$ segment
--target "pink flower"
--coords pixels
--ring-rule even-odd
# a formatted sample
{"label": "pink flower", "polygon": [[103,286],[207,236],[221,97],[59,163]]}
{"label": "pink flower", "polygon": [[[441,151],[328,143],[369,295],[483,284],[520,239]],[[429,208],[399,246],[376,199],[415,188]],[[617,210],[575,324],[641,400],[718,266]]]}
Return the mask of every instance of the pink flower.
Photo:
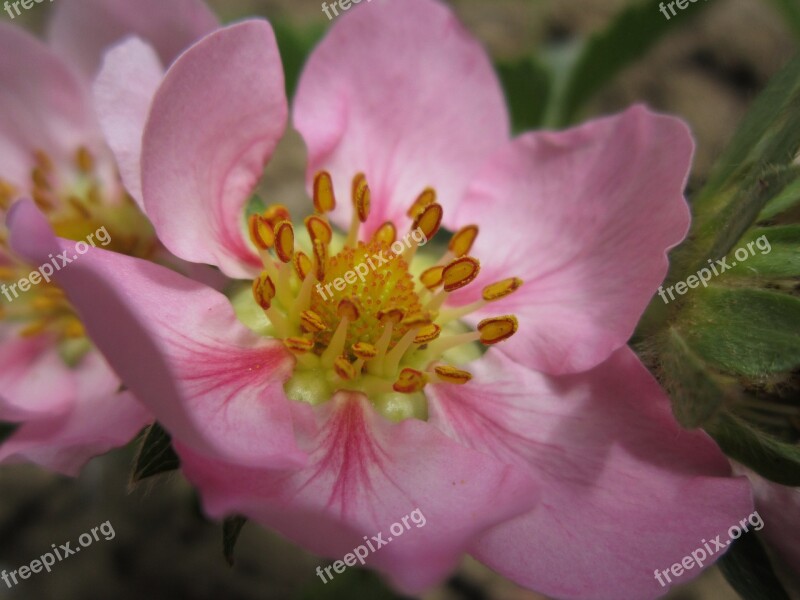
{"label": "pink flower", "polygon": [[[280,205],[249,219],[250,245],[244,232],[243,207],[285,128],[287,111],[280,60],[271,27],[264,21],[248,21],[217,30],[187,50],[162,77],[146,45],[134,40],[109,53],[95,92],[111,144],[165,246],[184,260],[215,265],[231,277],[254,279],[252,292],[234,299],[151,263],[97,249],[59,277],[94,339],[124,380],[171,433],[186,475],[199,488],[209,515],[243,514],[324,556],[339,558],[417,507],[427,521],[369,556],[368,564],[411,593],[442,580],[466,551],[520,584],[559,598],[654,598],[665,592],[653,575],[753,511],[748,482],[732,476],[725,457],[705,433],[681,431],[660,388],[625,343],[667,269],[666,252],[685,236],[690,215],[682,194],[694,145],[682,122],[638,108],[561,133],[529,133],[511,141],[502,95],[487,56],[444,6],[431,0],[373,1],[340,16],[305,68],[294,105],[294,122],[309,147],[308,181],[318,215],[306,219],[309,237],[296,233]],[[14,247],[33,261],[62,247],[29,202],[14,209],[9,219]],[[456,233],[443,259],[427,260],[417,238],[396,258],[384,260],[409,226],[431,237],[442,224]],[[363,281],[345,274],[370,259],[379,263]],[[327,214],[346,231],[347,239],[332,233]]]}
{"label": "pink flower", "polygon": [[[49,47],[19,28],[0,23],[0,154],[0,210],[2,214],[18,196],[33,197],[59,235],[81,241],[105,226],[97,242],[117,251],[154,258],[160,252],[151,227],[118,182],[114,160],[106,145],[91,104],[90,85],[104,48],[132,32],[150,39],[168,62],[199,36],[218,26],[213,16],[198,0],[127,2],[119,0],[60,0],[50,23]],[[46,280],[24,292],[17,283],[42,265],[52,265],[50,257],[28,264],[8,251],[5,231],[0,232],[0,420],[20,424],[14,434],[0,446],[0,462],[31,461],[68,474],[75,474],[89,458],[126,443],[153,417],[128,391],[120,391],[120,381],[85,336],[82,325],[60,288]]]}

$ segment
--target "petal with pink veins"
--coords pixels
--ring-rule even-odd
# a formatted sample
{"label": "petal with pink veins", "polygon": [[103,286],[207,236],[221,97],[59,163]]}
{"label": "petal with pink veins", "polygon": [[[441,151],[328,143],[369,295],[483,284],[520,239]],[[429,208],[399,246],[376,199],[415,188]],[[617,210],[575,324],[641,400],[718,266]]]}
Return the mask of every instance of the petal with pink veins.
{"label": "petal with pink veins", "polygon": [[[177,444],[185,475],[200,489],[207,512],[218,518],[234,513],[243,514],[271,528],[316,553],[338,559],[380,533],[387,544],[368,556],[367,565],[387,573],[397,586],[409,593],[418,592],[438,582],[455,568],[470,540],[493,525],[530,509],[536,503],[538,485],[520,469],[459,445],[422,421],[410,419],[395,425],[378,415],[364,397],[356,393],[339,392],[329,403],[315,409],[298,403],[295,408],[298,429],[311,458],[305,469],[288,471],[250,469],[203,457]],[[401,519],[419,508],[425,523],[403,527]],[[398,521],[403,529],[392,534],[391,529]]]}
{"label": "petal with pink veins", "polygon": [[[304,458],[295,443],[289,399],[284,396],[283,384],[291,374],[294,360],[279,342],[255,335],[237,320],[229,300],[221,293],[150,262],[90,247],[87,252],[55,273],[55,279],[77,311],[92,341],[98,346],[124,383],[174,437],[203,452],[250,466],[288,467],[302,463]],[[12,248],[33,263],[46,261],[48,254],[74,253],[74,242],[55,238],[47,222],[28,199],[13,205],[8,218]]]}
{"label": "petal with pink veins", "polygon": [[32,462],[52,470],[68,475],[75,476],[89,459],[126,444],[152,419],[148,411],[138,403],[130,392],[118,393],[119,381],[98,352],[90,352],[75,370],[75,378],[78,384],[77,400],[71,410],[64,414],[41,414],[24,422],[4,444],[0,445],[0,462]]}
{"label": "petal with pink veins", "polygon": [[580,372],[594,367],[627,342],[644,310],[667,273],[667,251],[684,239],[691,218],[683,193],[692,158],[693,142],[686,124],[675,118],[655,114],[638,105],[615,117],[598,119],[564,132],[541,132],[524,134],[495,155],[473,183],[457,215],[458,226],[478,223],[481,229],[471,253],[482,261],[480,278],[452,297],[453,305],[478,299],[482,286],[514,275],[525,281],[521,290],[471,315],[473,323],[489,315],[513,313],[519,317],[519,332],[500,347],[511,357],[533,369],[554,374]]}
{"label": "petal with pink veins", "polygon": [[146,40],[156,48],[163,63],[168,65],[184,50],[195,41],[219,26],[218,20],[202,0],[136,0],[59,0],[55,7],[48,29],[49,42],[65,59],[78,66],[88,79],[92,79],[99,68],[104,51],[120,39],[129,35],[135,35]]}
{"label": "petal with pink veins", "polygon": [[[540,504],[529,513],[497,526],[472,547],[473,555],[499,573],[524,586],[556,598],[579,599],[655,598],[667,592],[654,577],[654,569],[667,569],[717,534],[726,540],[728,528],[753,511],[753,501],[746,479],[732,477],[728,461],[707,434],[683,430],[673,418],[668,398],[631,350],[624,347],[596,369],[582,374],[556,377],[534,373],[494,349],[471,366],[475,378],[465,386],[434,385],[429,393],[431,422],[459,442],[527,469],[542,486]],[[679,583],[693,579],[699,573],[697,569],[685,571]],[[720,556],[710,557],[708,565]]]}
{"label": "petal with pink veins", "polygon": [[164,75],[164,69],[155,50],[139,38],[129,38],[107,52],[94,86],[94,99],[99,119],[109,145],[114,153],[122,180],[127,190],[143,210],[141,178],[141,163],[142,137],[152,101]]}
{"label": "petal with pink veins", "polygon": [[189,49],[170,68],[154,98],[142,143],[142,185],[145,208],[163,243],[173,254],[188,261],[215,265],[231,277],[251,278],[260,264],[253,249],[244,242],[244,206],[285,128],[287,112],[282,65],[272,27],[265,21],[249,20],[214,32]]}
{"label": "petal with pink veins", "polygon": [[302,74],[294,103],[294,124],[304,138],[309,152],[308,179],[323,168],[331,173],[340,204],[333,216],[341,226],[349,224],[351,180],[359,172],[365,172],[372,194],[372,211],[367,225],[370,232],[387,220],[394,221],[402,232],[406,210],[427,185],[435,187],[447,223],[475,171],[492,152],[508,141],[510,132],[503,94],[486,52],[443,3],[430,0],[374,1],[355,7],[337,19],[327,36],[312,53]]}

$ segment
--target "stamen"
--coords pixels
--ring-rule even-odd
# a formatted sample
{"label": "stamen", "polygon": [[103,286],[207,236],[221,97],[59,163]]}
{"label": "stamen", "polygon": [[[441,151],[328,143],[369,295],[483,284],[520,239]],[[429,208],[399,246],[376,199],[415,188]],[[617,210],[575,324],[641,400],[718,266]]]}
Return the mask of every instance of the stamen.
{"label": "stamen", "polygon": [[32,169],[31,174],[31,178],[35,187],[39,188],[43,190],[47,190],[52,189],[46,173],[42,168],[37,166]]}
{"label": "stamen", "polygon": [[334,362],[333,367],[337,375],[342,379],[347,381],[355,379],[357,375],[357,371],[345,356],[338,356]]}
{"label": "stamen", "polygon": [[470,225],[462,228],[454,234],[449,243],[448,248],[449,252],[456,258],[460,258],[468,254],[471,249],[478,234],[478,225]]}
{"label": "stamen", "polygon": [[75,163],[77,167],[82,173],[87,174],[91,173],[94,169],[94,159],[89,150],[86,147],[82,146],[77,151],[75,157]]}
{"label": "stamen", "polygon": [[313,241],[313,248],[315,260],[314,263],[314,268],[316,277],[320,282],[324,281],[326,269],[326,265],[328,256],[328,246],[318,239]]}
{"label": "stamen", "polygon": [[294,235],[292,223],[288,221],[282,221],[275,227],[275,248],[279,259],[284,263],[289,263],[292,259],[294,251]]}
{"label": "stamen", "polygon": [[289,210],[283,205],[279,204],[275,204],[268,207],[262,214],[262,215],[267,221],[273,229],[282,221],[291,221],[291,216]]}
{"label": "stamen", "polygon": [[366,221],[370,212],[371,200],[371,193],[364,174],[359,172],[353,179],[352,190],[352,203],[354,208],[350,228],[346,242],[346,246],[355,246],[358,239],[358,233],[360,228],[360,224]]}
{"label": "stamen", "polygon": [[373,240],[382,244],[388,247],[395,242],[397,238],[395,225],[391,222],[385,222],[375,233],[373,236]]}
{"label": "stamen", "polygon": [[34,152],[34,159],[37,165],[46,173],[52,173],[54,169],[53,163],[50,157],[47,153],[40,149],[36,149]]}
{"label": "stamen", "polygon": [[482,299],[461,307],[448,309],[441,311],[439,320],[443,323],[447,323],[453,320],[462,318],[465,316],[482,308],[488,304],[506,297],[514,292],[522,286],[523,282],[520,278],[512,277],[484,287],[482,294]]}
{"label": "stamen", "polygon": [[359,310],[351,300],[343,299],[338,306],[337,311],[340,321],[327,349],[323,353],[321,357],[322,365],[328,368],[332,366],[336,357],[342,355],[344,350],[349,324],[353,321],[357,320],[359,316]]}
{"label": "stamen", "polygon": [[318,314],[311,310],[306,310],[301,313],[300,318],[301,326],[304,331],[308,333],[315,333],[323,331],[327,328],[324,321],[322,319]]}
{"label": "stamen", "polygon": [[0,177],[0,209],[7,210],[11,204],[11,200],[15,197],[16,193],[16,188],[10,183]]}
{"label": "stamen", "polygon": [[511,314],[506,316],[496,317],[485,319],[478,324],[478,330],[480,333],[480,341],[487,345],[493,345],[509,338],[516,333],[518,326],[517,318]]}
{"label": "stamen", "polygon": [[417,370],[409,368],[404,368],[400,373],[399,377],[393,386],[393,390],[403,393],[414,393],[422,390],[427,382],[427,378],[425,374]]}
{"label": "stamen", "polygon": [[258,249],[263,250],[268,250],[275,245],[275,234],[272,225],[263,215],[253,214],[248,218],[248,227],[251,240]]}
{"label": "stamen", "polygon": [[[413,232],[419,229],[424,234],[424,239],[428,240],[433,238],[440,228],[443,215],[443,207],[435,202],[425,207],[417,216],[412,224],[411,231]],[[408,264],[412,261],[418,248],[419,244],[412,238],[413,242],[409,248],[403,253],[403,257]]]}
{"label": "stamen", "polygon": [[446,383],[458,385],[464,385],[472,379],[472,374],[467,371],[461,370],[449,365],[439,365],[434,368],[435,380],[442,383]]}
{"label": "stamen", "polygon": [[311,215],[305,219],[305,224],[310,237],[312,241],[319,239],[326,245],[331,242],[333,234],[331,226],[326,220],[315,215]]}
{"label": "stamen", "polygon": [[421,328],[414,339],[414,344],[425,344],[431,342],[439,337],[442,330],[440,326],[434,322]]}
{"label": "stamen", "polygon": [[301,251],[296,251],[293,258],[293,264],[299,279],[304,281],[313,268],[313,264],[310,258],[306,254]]}
{"label": "stamen", "polygon": [[443,281],[444,266],[435,266],[425,270],[420,276],[420,279],[423,285],[429,290],[433,290],[442,285]]}
{"label": "stamen", "polygon": [[262,272],[258,278],[253,281],[252,292],[257,304],[264,310],[269,309],[276,294],[276,289],[272,279],[268,276],[266,272]]}
{"label": "stamen", "polygon": [[426,188],[417,198],[408,210],[407,214],[410,218],[415,219],[423,212],[425,208],[436,201],[436,193],[434,189],[430,188]]}
{"label": "stamen", "polygon": [[315,209],[318,213],[323,214],[335,210],[336,202],[331,175],[326,171],[322,171],[316,174],[313,184],[313,201]]}
{"label": "stamen", "polygon": [[283,339],[284,345],[294,354],[305,354],[313,350],[314,345],[314,341],[308,338],[296,337],[288,337]]}
{"label": "stamen", "polygon": [[444,291],[449,293],[465,286],[473,281],[479,273],[480,269],[480,265],[479,261],[471,257],[466,256],[458,258],[445,267],[443,271],[443,275]]}

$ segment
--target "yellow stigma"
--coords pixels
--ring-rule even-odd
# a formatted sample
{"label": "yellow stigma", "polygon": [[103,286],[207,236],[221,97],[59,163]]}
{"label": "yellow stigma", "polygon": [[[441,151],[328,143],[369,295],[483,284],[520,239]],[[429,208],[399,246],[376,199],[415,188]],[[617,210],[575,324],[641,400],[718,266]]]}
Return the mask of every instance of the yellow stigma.
{"label": "yellow stigma", "polygon": [[313,200],[316,213],[303,220],[309,241],[304,250],[294,247],[298,242],[287,210],[279,204],[249,218],[248,227],[251,239],[263,262],[263,272],[252,284],[252,298],[271,323],[267,333],[280,338],[297,361],[294,374],[285,388],[292,399],[315,403],[327,401],[338,390],[362,391],[385,416],[397,420],[410,417],[427,418],[426,387],[429,383],[463,385],[472,378],[470,372],[449,364],[470,347],[500,343],[518,331],[517,319],[510,315],[483,320],[475,331],[456,321],[463,316],[517,290],[523,282],[515,277],[485,287],[480,300],[469,307],[442,308],[450,294],[472,283],[480,272],[480,262],[469,254],[479,230],[474,224],[455,232],[444,255],[434,266],[414,268],[418,252],[441,228],[443,210],[432,187],[423,190],[408,210],[410,230],[404,237],[398,234],[396,225],[387,221],[367,237],[361,232],[371,209],[371,191],[364,173],[355,174],[351,188],[352,221],[344,237],[335,235],[326,214],[337,206],[331,175],[322,171],[313,180]]}

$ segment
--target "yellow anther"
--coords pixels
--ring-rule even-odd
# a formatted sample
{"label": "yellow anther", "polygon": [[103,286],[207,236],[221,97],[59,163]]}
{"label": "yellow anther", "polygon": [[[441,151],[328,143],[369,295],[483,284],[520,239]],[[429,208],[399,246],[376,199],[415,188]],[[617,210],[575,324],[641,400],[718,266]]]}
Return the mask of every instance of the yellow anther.
{"label": "yellow anther", "polygon": [[322,171],[316,174],[313,184],[313,202],[315,209],[318,213],[323,214],[334,210],[336,203],[331,175],[326,171]]}
{"label": "yellow anther", "polygon": [[355,367],[345,356],[338,356],[333,363],[333,367],[337,375],[344,380],[352,380],[356,378],[357,374]]}
{"label": "yellow anther", "polygon": [[487,286],[483,289],[482,296],[484,300],[491,302],[505,297],[516,291],[522,285],[523,281],[517,277],[512,277]]}
{"label": "yellow anther", "polygon": [[396,229],[393,223],[387,221],[378,228],[373,237],[373,240],[378,241],[387,247],[397,240]]}
{"label": "yellow anther", "polygon": [[326,220],[315,215],[310,215],[305,220],[305,224],[311,240],[321,240],[324,244],[328,244],[331,242],[333,234],[331,226]]}
{"label": "yellow anther", "polygon": [[423,210],[415,219],[411,228],[412,232],[419,228],[428,240],[433,238],[440,228],[443,214],[443,209],[441,205],[434,203],[424,208]]}
{"label": "yellow anther", "polygon": [[45,212],[49,212],[54,209],[54,205],[50,196],[46,193],[35,187],[32,191],[31,196],[34,202],[41,211]]}
{"label": "yellow anther", "polygon": [[13,280],[17,278],[17,274],[15,270],[9,267],[0,266],[0,280],[9,281]]}
{"label": "yellow anther", "polygon": [[54,166],[52,161],[49,155],[44,151],[40,149],[34,150],[34,158],[36,163],[45,173],[49,173],[53,171]]}
{"label": "yellow anther", "polygon": [[293,265],[298,276],[301,280],[305,280],[306,276],[313,270],[313,264],[310,258],[306,254],[301,251],[296,251],[293,257]]}
{"label": "yellow anther", "polygon": [[427,382],[427,376],[420,371],[409,368],[404,368],[400,373],[398,378],[393,387],[394,390],[402,393],[412,393],[420,391],[424,388]]}
{"label": "yellow anther", "polygon": [[413,340],[415,344],[421,344],[428,343],[438,338],[442,331],[440,326],[434,323],[432,323],[422,327]]}
{"label": "yellow anther", "polygon": [[360,222],[364,223],[367,219],[369,215],[371,203],[371,193],[364,173],[359,173],[354,178],[352,188],[353,204]]}
{"label": "yellow anther", "polygon": [[400,323],[403,319],[405,315],[404,310],[397,308],[390,308],[383,310],[379,310],[376,315],[379,321],[384,324],[390,322],[395,324]]}
{"label": "yellow anther", "polygon": [[361,359],[368,360],[375,357],[377,354],[377,350],[375,346],[371,344],[364,342],[358,342],[352,346],[352,351],[355,356]]}
{"label": "yellow anther", "polygon": [[412,313],[406,316],[402,321],[403,325],[413,326],[411,327],[418,326],[427,325],[432,323],[432,318],[430,312],[421,311]]}
{"label": "yellow anther", "polygon": [[433,290],[440,286],[443,282],[443,278],[444,266],[434,266],[424,271],[420,276],[420,280],[427,289]]}
{"label": "yellow anther", "polygon": [[313,340],[307,338],[297,337],[288,337],[283,339],[284,344],[292,353],[301,355],[309,352],[313,349],[315,344]]}
{"label": "yellow anther", "polygon": [[465,286],[474,280],[477,276],[480,270],[480,264],[478,260],[469,256],[456,259],[446,266],[443,271],[444,290],[447,292],[452,292]]}
{"label": "yellow anther", "polygon": [[300,323],[303,330],[308,333],[315,333],[326,330],[326,326],[324,321],[318,314],[311,310],[306,310],[300,314]]}
{"label": "yellow anther", "polygon": [[407,215],[413,219],[415,219],[422,213],[425,208],[436,201],[436,193],[434,189],[430,188],[426,188],[417,198],[408,210]]}
{"label": "yellow anther", "polygon": [[461,385],[465,384],[472,379],[472,374],[467,371],[461,370],[449,365],[438,365],[434,370],[439,380],[446,383]]}
{"label": "yellow anther", "polygon": [[448,248],[453,255],[457,258],[463,257],[469,253],[478,234],[478,225],[470,225],[460,229],[454,234],[449,243]]}
{"label": "yellow anther", "polygon": [[94,159],[89,150],[85,147],[81,146],[77,151],[75,157],[75,163],[78,169],[85,174],[91,173],[94,168]]}
{"label": "yellow anther", "polygon": [[0,209],[4,210],[8,208],[11,204],[11,200],[15,197],[16,193],[15,187],[10,183],[0,178]]}
{"label": "yellow anther", "polygon": [[286,264],[291,261],[294,251],[294,235],[292,223],[288,221],[282,221],[275,226],[275,249],[279,259]]}
{"label": "yellow anther", "polygon": [[269,205],[263,212],[262,215],[274,230],[276,225],[282,221],[291,221],[291,216],[289,210],[283,205],[279,204]]}
{"label": "yellow anther", "polygon": [[42,333],[46,330],[48,325],[47,321],[42,320],[38,320],[23,328],[19,333],[19,335],[24,338],[34,337]]}
{"label": "yellow anther", "polygon": [[316,278],[320,281],[324,281],[326,266],[328,255],[328,246],[320,240],[313,240],[313,249],[315,258]]}
{"label": "yellow anther", "polygon": [[50,183],[46,173],[41,167],[37,166],[32,169],[31,174],[31,178],[35,187],[45,190],[50,189]]}
{"label": "yellow anther", "polygon": [[337,315],[342,318],[347,318],[351,323],[359,318],[359,311],[354,302],[348,299],[344,299],[339,302],[337,309]]}
{"label": "yellow anther", "polygon": [[274,284],[270,277],[264,272],[262,272],[259,277],[254,280],[252,286],[252,290],[254,298],[259,306],[265,310],[269,309],[276,294],[276,289]]}
{"label": "yellow anther", "polygon": [[478,329],[480,333],[480,340],[483,344],[490,345],[506,340],[516,333],[518,327],[518,323],[516,317],[512,315],[501,316],[485,319],[478,324]]}
{"label": "yellow anther", "polygon": [[251,241],[261,250],[267,250],[275,245],[275,234],[271,225],[267,219],[263,216],[258,214],[252,214],[248,220],[248,227]]}
{"label": "yellow anther", "polygon": [[86,333],[85,329],[83,325],[79,320],[71,317],[63,328],[63,335],[68,338],[73,339],[77,339],[85,337]]}
{"label": "yellow anther", "polygon": [[67,197],[67,202],[83,219],[88,219],[92,216],[90,211],[84,203],[76,196],[72,195]]}

